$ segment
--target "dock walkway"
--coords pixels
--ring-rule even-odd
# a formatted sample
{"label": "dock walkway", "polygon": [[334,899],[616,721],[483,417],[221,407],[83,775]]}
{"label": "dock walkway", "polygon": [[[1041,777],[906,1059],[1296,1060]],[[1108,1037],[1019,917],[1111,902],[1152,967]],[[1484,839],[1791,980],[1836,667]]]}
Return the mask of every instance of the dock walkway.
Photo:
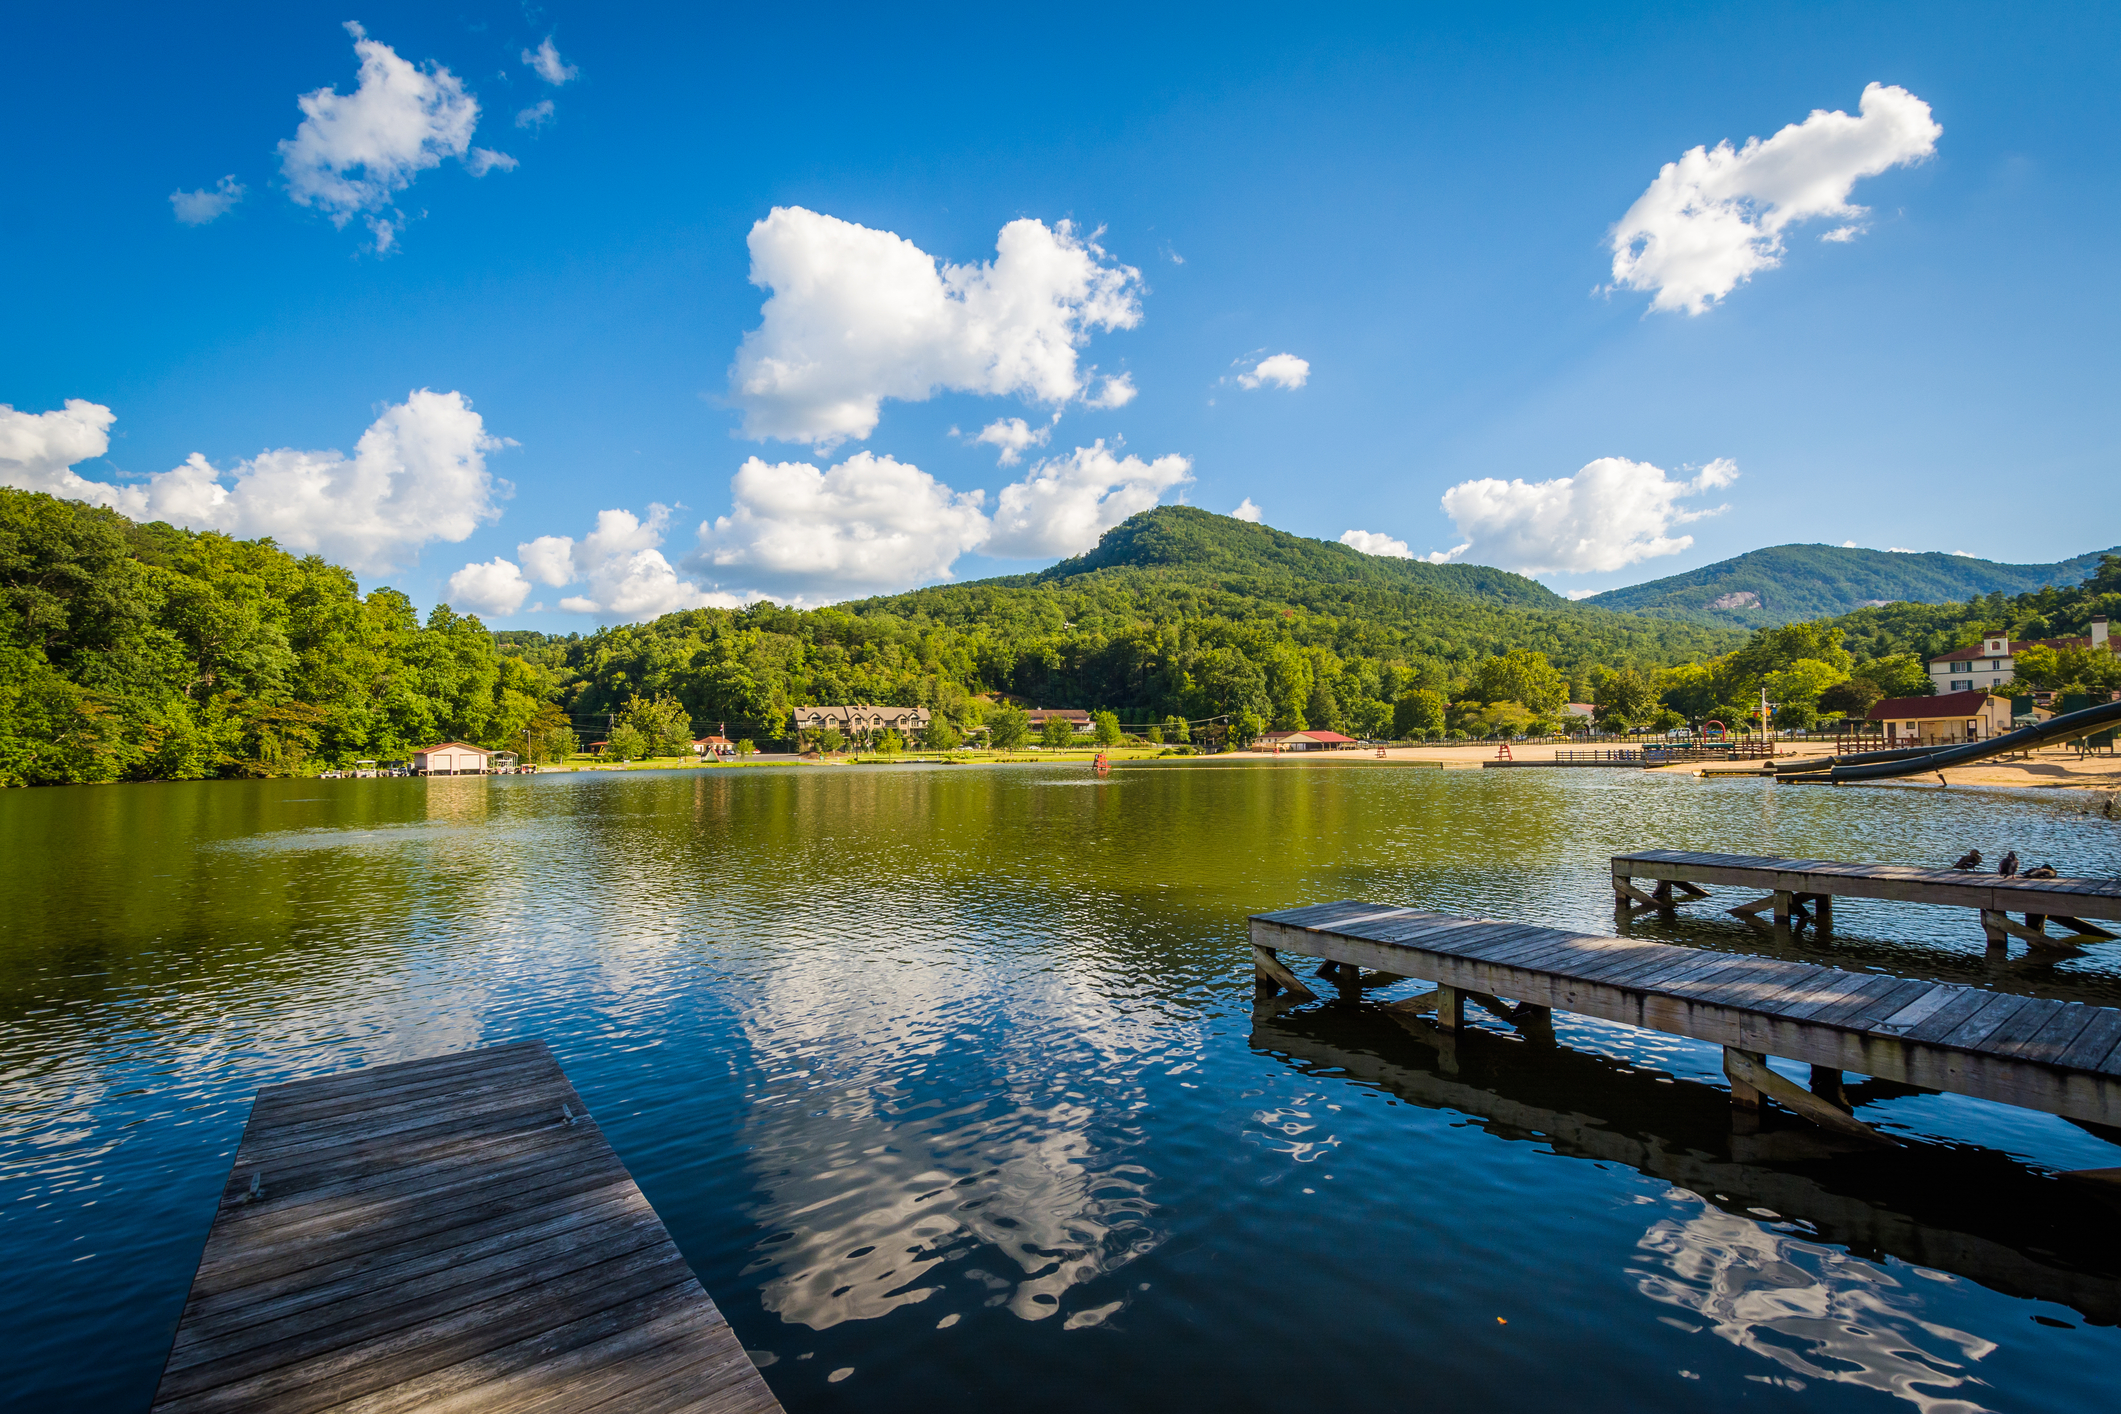
{"label": "dock walkway", "polygon": [[[2033,879],[1959,870],[1656,849],[1610,857],[1617,906],[1666,909],[1687,900],[1672,895],[1674,883],[1695,898],[1707,897],[1696,885],[1707,884],[1747,887],[1768,895],[1729,911],[1749,916],[1771,908],[1777,923],[1803,917],[1803,905],[1812,904],[1819,927],[1831,929],[1833,897],[1880,899],[1977,909],[1991,951],[2007,947],[2007,936],[2017,936],[2035,946],[2068,947],[2113,940],[2116,935],[2085,920],[2121,920],[2121,880],[2078,878]],[[2065,937],[2046,933],[2048,920],[2075,930]],[[1659,881],[1648,895],[1634,886],[1636,878]],[[2014,911],[2026,916],[2022,924],[2008,917]]]}
{"label": "dock walkway", "polygon": [[[1462,1026],[1465,1001],[1475,1001],[1520,1026],[1557,1009],[1720,1044],[1735,1104],[1756,1109],[1763,1095],[1832,1128],[1868,1134],[1869,1130],[1832,1102],[1842,1071],[2005,1103],[2108,1126],[2121,1125],[2121,1010],[1999,993],[1979,988],[1366,903],[1345,901],[1253,916],[1250,923],[1254,958],[1262,986],[1313,995],[1278,958],[1283,951],[1313,956],[1347,969],[1365,969],[1435,981],[1435,1025],[1450,1033]],[[1815,1090],[1808,1091],[1766,1067],[1769,1054],[1813,1065]]]}
{"label": "dock walkway", "polygon": [[778,1414],[780,1407],[546,1047],[528,1041],[267,1087],[258,1093],[151,1408],[157,1414],[271,1410],[276,1414],[386,1414],[390,1411],[710,1411],[714,1414]]}

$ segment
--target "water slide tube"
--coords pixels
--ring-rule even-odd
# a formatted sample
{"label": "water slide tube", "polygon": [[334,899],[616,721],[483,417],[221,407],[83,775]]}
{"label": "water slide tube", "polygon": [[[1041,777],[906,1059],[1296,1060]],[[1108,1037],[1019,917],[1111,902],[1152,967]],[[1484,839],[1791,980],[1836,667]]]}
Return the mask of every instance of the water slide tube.
{"label": "water slide tube", "polygon": [[1933,747],[1895,749],[1778,763],[1775,768],[1777,779],[1798,782],[1830,782],[1883,779],[1932,773],[2002,754],[2030,750],[2059,741],[2075,739],[2121,723],[2121,702],[2108,702],[2055,717],[1988,740]]}

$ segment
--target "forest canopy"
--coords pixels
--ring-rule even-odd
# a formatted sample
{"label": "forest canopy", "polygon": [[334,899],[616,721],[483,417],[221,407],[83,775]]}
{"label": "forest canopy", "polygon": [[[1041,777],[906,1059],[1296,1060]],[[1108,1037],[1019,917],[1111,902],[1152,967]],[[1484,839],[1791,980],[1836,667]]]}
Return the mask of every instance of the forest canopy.
{"label": "forest canopy", "polygon": [[[0,783],[27,784],[303,774],[452,739],[548,758],[623,728],[628,748],[677,751],[691,733],[785,742],[795,706],[855,702],[928,707],[952,734],[987,728],[1021,740],[1021,706],[1079,707],[1182,741],[1186,723],[1220,718],[1241,738],[1272,728],[1326,728],[1358,736],[1488,734],[1559,727],[1567,702],[1593,702],[1605,726],[1746,719],[1766,689],[1784,726],[1930,689],[1923,659],[1996,628],[2023,637],[2081,634],[2092,613],[2121,609],[2121,556],[2080,586],[1943,606],[1893,605],[1752,634],[1569,603],[1532,580],[1496,569],[1385,559],[1185,507],[1157,507],[1108,532],[1094,551],[1041,572],[803,610],[762,602],[739,610],[697,609],[582,634],[494,631],[442,604],[421,618],[403,592],[361,588],[345,568],[258,542],[133,522],[107,509],[0,488]],[[2113,655],[2058,653],[2027,668],[2054,679],[2096,679]]]}

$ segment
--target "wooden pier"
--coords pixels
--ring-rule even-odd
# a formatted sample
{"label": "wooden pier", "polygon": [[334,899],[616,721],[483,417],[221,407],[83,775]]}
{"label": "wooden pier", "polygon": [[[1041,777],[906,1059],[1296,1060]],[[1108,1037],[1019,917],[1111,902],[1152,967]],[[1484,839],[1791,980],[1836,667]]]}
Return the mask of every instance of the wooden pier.
{"label": "wooden pier", "polygon": [[151,1408],[158,1414],[272,1410],[276,1414],[388,1414],[392,1411],[711,1411],[715,1414],[778,1414],[778,1404],[545,1045],[531,1041],[268,1087],[258,1093]]}
{"label": "wooden pier", "polygon": [[[2067,948],[2114,940],[2117,934],[2086,920],[2121,920],[2121,880],[2072,878],[2036,879],[1958,870],[1667,850],[1654,850],[1610,857],[1616,905],[1626,917],[1629,910],[1670,909],[1681,903],[1708,898],[1702,884],[1744,887],[1765,895],[1728,911],[1748,918],[1771,909],[1776,923],[1812,921],[1822,931],[1831,931],[1834,897],[1879,899],[1976,909],[1991,952],[2004,951],[2013,935],[2036,947]],[[2066,936],[2047,933],[2049,921],[2072,930]],[[1648,893],[1634,885],[1637,879],[1658,881]]]}
{"label": "wooden pier", "polygon": [[[1315,995],[1279,958],[1286,951],[1335,963],[1339,981],[1353,989],[1363,969],[1436,982],[1436,992],[1395,1006],[1435,1010],[1433,1025],[1450,1034],[1463,1027],[1465,1003],[1472,1001],[1526,1031],[1550,1027],[1556,1009],[1720,1044],[1733,1105],[1756,1110],[1764,1097],[1840,1132],[1876,1137],[1841,1104],[1842,1072],[2027,1107],[2094,1124],[2121,1127],[2121,1010],[1999,993],[1979,988],[1373,904],[1345,901],[1253,916],[1249,924],[1260,987],[1308,999]],[[1810,1090],[1766,1066],[1770,1054],[1812,1066]]]}

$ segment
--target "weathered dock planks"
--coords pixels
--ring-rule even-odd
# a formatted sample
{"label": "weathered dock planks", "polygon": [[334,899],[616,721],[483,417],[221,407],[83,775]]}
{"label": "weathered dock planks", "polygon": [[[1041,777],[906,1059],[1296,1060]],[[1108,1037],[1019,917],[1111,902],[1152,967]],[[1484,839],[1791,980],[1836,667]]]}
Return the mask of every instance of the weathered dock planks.
{"label": "weathered dock planks", "polygon": [[2006,1103],[2109,1126],[2121,1124],[2121,1010],[1822,966],[1348,901],[1253,916],[1250,935],[1262,985],[1310,994],[1278,958],[1283,951],[1438,983],[1435,1024],[1448,1031],[1461,1026],[1464,1002],[1515,998],[1529,1007],[1562,1010],[1721,1044],[1736,1103],[1757,1105],[1761,1092],[1822,1123],[1868,1132],[1842,1112],[1765,1068],[1768,1054],[1805,1062],[1824,1072],[1838,1070]]}
{"label": "weathered dock planks", "polygon": [[151,1408],[158,1413],[388,1414],[392,1411],[711,1411],[716,1414],[778,1414],[780,1407],[545,1045],[528,1041],[263,1088],[254,1105]]}
{"label": "weathered dock planks", "polygon": [[[2121,920],[2121,880],[2077,878],[2034,879],[1958,870],[1656,849],[1610,857],[1616,905],[1623,908],[1667,908],[1686,900],[1671,896],[1674,883],[1696,897],[1704,896],[1695,885],[1716,884],[1764,891],[1767,896],[1730,911],[1749,915],[1771,908],[1777,921],[1787,923],[1811,902],[1821,928],[1831,927],[1831,900],[1838,896],[1971,908],[1978,910],[1991,950],[2007,946],[2007,936],[2018,936],[2034,946],[2066,947],[2113,940],[2116,935],[2084,920]],[[2048,935],[2045,924],[2051,920],[2075,930],[2067,936]],[[1637,878],[1659,881],[1649,895],[1633,885]],[[2026,915],[2023,925],[2009,918],[2011,911]]]}

